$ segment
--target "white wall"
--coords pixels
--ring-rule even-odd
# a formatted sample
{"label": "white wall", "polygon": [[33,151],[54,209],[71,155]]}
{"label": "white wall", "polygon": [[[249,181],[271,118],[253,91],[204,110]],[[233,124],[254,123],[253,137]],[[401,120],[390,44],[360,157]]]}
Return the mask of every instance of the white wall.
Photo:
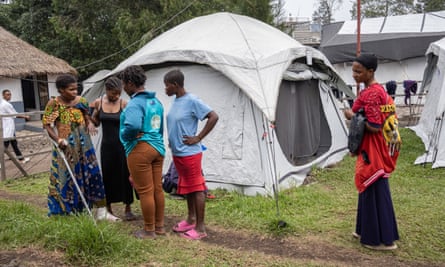
{"label": "white wall", "polygon": [[[418,91],[423,79],[424,70],[426,65],[426,57],[418,57],[397,62],[379,62],[375,76],[377,81],[384,86],[389,81],[394,79],[397,83],[397,88],[396,95],[404,95],[403,80],[414,80],[418,81]],[[353,90],[355,93],[355,82],[352,76],[352,62],[333,64],[334,67],[345,82],[349,85],[353,85]],[[404,103],[404,97],[398,96],[396,99],[396,104],[400,105]],[[418,100],[417,95],[411,97],[411,103],[417,103]]]}
{"label": "white wall", "polygon": [[54,97],[59,95],[59,94],[56,87],[55,82],[55,81],[58,76],[59,75],[48,75],[48,82],[49,98]]}
{"label": "white wall", "polygon": [[21,85],[21,80],[19,79],[5,78],[0,78],[0,92],[1,92],[6,89],[10,90],[12,94],[11,102],[23,102],[22,92]]}

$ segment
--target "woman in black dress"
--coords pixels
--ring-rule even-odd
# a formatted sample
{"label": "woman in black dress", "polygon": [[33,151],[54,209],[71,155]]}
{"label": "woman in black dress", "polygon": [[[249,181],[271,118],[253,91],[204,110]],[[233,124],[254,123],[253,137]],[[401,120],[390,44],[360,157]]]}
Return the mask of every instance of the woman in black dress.
{"label": "woman in black dress", "polygon": [[106,94],[94,101],[91,105],[94,109],[92,113],[92,120],[96,127],[102,124],[102,139],[100,148],[101,164],[106,195],[107,207],[108,211],[113,214],[111,206],[111,203],[123,202],[125,205],[125,220],[134,220],[135,216],[131,210],[131,205],[134,200],[134,192],[129,180],[129,174],[124,149],[119,138],[119,132],[120,114],[128,102],[120,98],[122,90],[122,84],[121,80],[115,77],[110,77],[105,81]]}

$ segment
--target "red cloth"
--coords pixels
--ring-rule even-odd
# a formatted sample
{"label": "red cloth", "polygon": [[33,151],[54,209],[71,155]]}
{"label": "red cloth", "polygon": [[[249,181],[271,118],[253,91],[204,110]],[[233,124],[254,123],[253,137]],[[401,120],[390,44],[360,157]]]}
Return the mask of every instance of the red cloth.
{"label": "red cloth", "polygon": [[[395,152],[393,156],[390,156],[389,149],[381,129],[376,133],[372,133],[366,130],[362,143],[358,152],[358,157],[356,163],[355,185],[360,193],[366,190],[366,188],[380,178],[388,178],[395,168],[399,153]],[[379,84],[372,84],[361,92],[359,96],[354,103],[352,109],[356,113],[360,108],[364,108],[368,121],[372,126],[381,128],[386,118],[390,113],[383,110],[390,110],[384,107],[387,105],[394,105],[392,98],[388,96],[383,87]],[[362,152],[366,153],[369,160],[367,164]]]}
{"label": "red cloth", "polygon": [[202,174],[202,168],[201,164],[202,158],[202,153],[193,155],[181,157],[173,156],[173,160],[179,177],[178,182],[177,194],[184,195],[195,192],[198,192],[207,190],[205,183],[205,179]]}

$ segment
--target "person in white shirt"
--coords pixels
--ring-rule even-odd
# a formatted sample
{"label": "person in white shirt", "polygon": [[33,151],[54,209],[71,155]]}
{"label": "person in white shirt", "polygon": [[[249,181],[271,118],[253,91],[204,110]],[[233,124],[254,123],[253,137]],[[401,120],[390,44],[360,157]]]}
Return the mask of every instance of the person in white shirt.
{"label": "person in white shirt", "polygon": [[[15,136],[15,126],[14,117],[3,117],[3,138],[14,138],[9,140],[4,141],[4,146],[6,150],[9,146],[11,144],[18,160],[22,163],[27,163],[30,159],[29,157],[24,157],[18,147],[17,139],[16,141]],[[16,114],[17,112],[9,101],[10,101],[12,95],[10,90],[6,89],[2,91],[3,99],[0,99],[0,114]],[[16,117],[25,118],[27,121],[30,117],[26,115],[17,115]]]}

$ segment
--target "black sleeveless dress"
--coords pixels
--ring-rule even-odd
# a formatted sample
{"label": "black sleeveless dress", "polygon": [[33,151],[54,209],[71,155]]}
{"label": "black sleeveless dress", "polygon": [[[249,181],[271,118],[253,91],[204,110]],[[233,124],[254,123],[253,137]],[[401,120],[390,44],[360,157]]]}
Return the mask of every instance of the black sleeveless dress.
{"label": "black sleeveless dress", "polygon": [[102,110],[102,104],[99,110],[99,117],[102,127],[101,158],[101,164],[107,204],[122,202],[126,204],[131,204],[134,200],[134,196],[133,189],[129,181],[129,172],[124,149],[119,138],[119,129],[121,109],[116,113],[107,113]]}

